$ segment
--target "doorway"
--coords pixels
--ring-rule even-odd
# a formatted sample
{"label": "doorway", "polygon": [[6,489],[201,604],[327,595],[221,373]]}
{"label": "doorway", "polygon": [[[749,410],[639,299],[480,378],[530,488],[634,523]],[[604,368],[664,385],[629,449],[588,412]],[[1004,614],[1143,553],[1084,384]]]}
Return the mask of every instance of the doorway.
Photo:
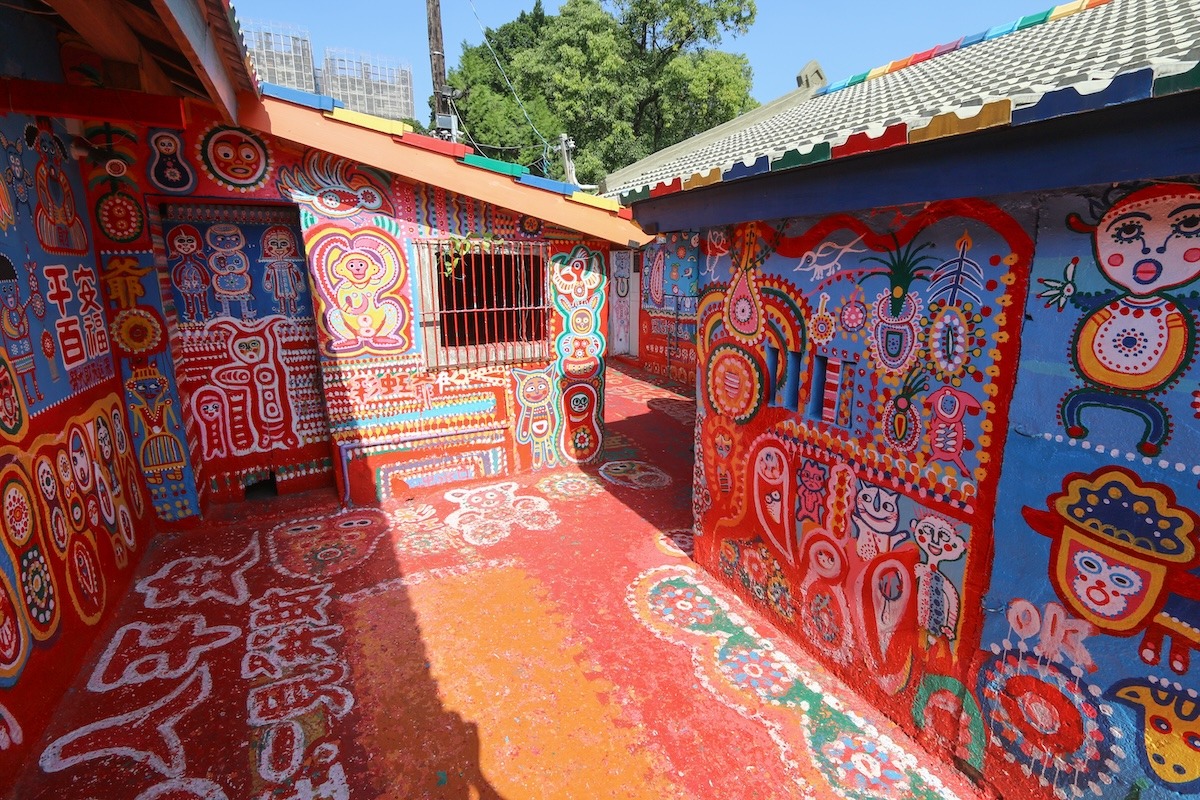
{"label": "doorway", "polygon": [[321,387],[315,323],[297,211],[289,206],[167,203],[162,206],[162,225],[167,257],[167,275],[177,320],[173,348],[189,446],[201,496],[216,501],[243,500],[246,487],[271,482],[281,494],[333,483],[328,416]]}

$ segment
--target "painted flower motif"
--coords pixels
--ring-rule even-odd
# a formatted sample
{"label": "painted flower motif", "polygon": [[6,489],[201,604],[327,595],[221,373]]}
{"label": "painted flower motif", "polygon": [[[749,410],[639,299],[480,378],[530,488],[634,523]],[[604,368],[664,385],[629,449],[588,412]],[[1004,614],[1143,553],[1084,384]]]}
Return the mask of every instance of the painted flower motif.
{"label": "painted flower motif", "polygon": [[693,586],[662,583],[652,589],[649,595],[650,607],[665,620],[681,627],[692,627],[710,625],[714,618],[715,609],[711,598],[698,592]]}
{"label": "painted flower motif", "polygon": [[436,517],[436,509],[431,505],[428,504],[401,506],[390,513],[392,524],[400,528],[421,529],[428,529],[435,526],[440,526],[440,521]]}
{"label": "painted flower motif", "polygon": [[785,577],[779,574],[774,574],[767,583],[766,592],[773,607],[787,619],[791,619],[793,615],[793,608],[789,585]]}
{"label": "painted flower motif", "polygon": [[600,481],[589,475],[583,474],[564,474],[562,475],[551,475],[539,480],[535,487],[548,497],[557,500],[578,500],[598,495],[604,492],[604,488]]}
{"label": "painted flower motif", "polygon": [[718,665],[722,672],[739,688],[752,691],[764,699],[770,701],[776,700],[788,692],[794,684],[792,677],[764,651],[743,646],[734,646],[720,652]]}
{"label": "painted flower motif", "polygon": [[757,548],[746,548],[741,555],[741,561],[743,569],[753,585],[765,585],[769,574],[767,563],[762,554]]}
{"label": "painted flower motif", "polygon": [[445,535],[445,529],[417,530],[400,538],[396,543],[394,548],[397,553],[402,554],[428,555],[443,552],[450,547],[451,541],[449,537]]}
{"label": "painted flower motif", "polygon": [[863,792],[865,796],[876,798],[901,797],[909,792],[909,779],[897,763],[894,755],[877,743],[855,733],[843,732],[822,747],[821,751],[842,787]]}
{"label": "painted flower motif", "polygon": [[725,540],[721,542],[719,550],[719,559],[722,572],[728,576],[732,576],[739,561],[739,552],[737,546],[730,540]]}
{"label": "painted flower motif", "polygon": [[21,579],[25,605],[27,609],[39,625],[46,625],[53,619],[56,604],[48,566],[39,549],[33,548],[25,553],[21,559]]}

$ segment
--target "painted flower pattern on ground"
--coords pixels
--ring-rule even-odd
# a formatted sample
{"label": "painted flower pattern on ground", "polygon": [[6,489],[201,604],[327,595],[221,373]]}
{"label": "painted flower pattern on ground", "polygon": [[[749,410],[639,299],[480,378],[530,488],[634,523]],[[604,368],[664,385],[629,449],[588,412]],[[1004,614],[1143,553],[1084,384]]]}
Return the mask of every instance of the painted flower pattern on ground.
{"label": "painted flower pattern on ground", "polygon": [[640,489],[659,489],[671,485],[671,477],[660,468],[647,462],[632,460],[621,461],[610,461],[602,465],[599,470],[600,475],[608,482],[616,485]]}
{"label": "painted flower pattern on ground", "polygon": [[737,687],[753,691],[765,699],[772,700],[782,697],[789,691],[795,682],[782,662],[766,651],[744,646],[734,646],[722,650],[718,662],[721,669]]}
{"label": "painted flower pattern on ground", "polygon": [[838,783],[844,787],[862,793],[862,797],[877,798],[898,798],[908,796],[911,790],[905,770],[897,762],[897,756],[879,743],[852,732],[843,732],[832,741],[825,744],[820,750],[822,766],[836,775]]}
{"label": "painted flower pattern on ground", "polygon": [[697,591],[695,587],[680,583],[662,583],[655,587],[649,595],[651,608],[665,620],[681,627],[708,626],[713,620],[715,607],[710,597]]}
{"label": "painted flower pattern on ground", "polygon": [[585,473],[564,473],[549,475],[543,478],[534,485],[536,489],[552,500],[581,500],[602,494],[605,490],[604,484],[592,476]]}

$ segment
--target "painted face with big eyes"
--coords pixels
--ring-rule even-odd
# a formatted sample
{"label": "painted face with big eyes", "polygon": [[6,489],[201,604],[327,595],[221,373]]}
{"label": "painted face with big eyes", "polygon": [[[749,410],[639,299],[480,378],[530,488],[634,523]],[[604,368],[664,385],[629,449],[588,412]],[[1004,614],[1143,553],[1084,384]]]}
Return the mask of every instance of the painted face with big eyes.
{"label": "painted face with big eyes", "polygon": [[524,380],[520,385],[520,391],[523,402],[530,404],[535,404],[540,403],[547,399],[550,393],[550,383],[544,376],[535,376]]}
{"label": "painted face with big eyes", "polygon": [[167,156],[174,155],[177,150],[177,140],[172,135],[166,134],[157,134],[152,139],[152,143],[156,150],[163,155]]}
{"label": "painted face with big eyes", "polygon": [[265,257],[278,259],[295,257],[297,253],[297,247],[293,234],[284,226],[273,226],[264,232],[262,240],[262,252]]}
{"label": "painted face with big eyes", "polygon": [[1141,576],[1128,567],[1111,563],[1103,556],[1093,551],[1079,548],[1073,555],[1069,573],[1071,589],[1076,598],[1094,613],[1107,618],[1116,618],[1125,612],[1130,599],[1141,591],[1143,584]]}
{"label": "painted face with big eyes", "polygon": [[1137,296],[1151,295],[1192,282],[1200,273],[1200,189],[1182,184],[1155,185],[1136,191],[1114,205],[1099,222],[1094,234],[1096,257],[1100,267],[1110,281]]}
{"label": "painted face with big eyes", "polygon": [[898,501],[898,493],[870,484],[861,484],[857,493],[855,504],[855,515],[859,522],[872,531],[882,534],[891,534],[896,530],[899,518]]}
{"label": "painted face with big eyes", "polygon": [[170,231],[169,240],[171,249],[175,255],[180,257],[190,255],[196,252],[199,246],[199,233],[192,226],[180,226]]}
{"label": "painted face with big eyes", "polygon": [[214,168],[238,184],[247,184],[255,182],[265,168],[265,158],[258,144],[241,132],[229,130],[216,135],[212,140],[209,146]]}
{"label": "painted face with big eyes", "polygon": [[926,555],[929,564],[936,564],[945,561],[953,561],[963,556],[965,549],[965,541],[950,522],[934,515],[928,515],[912,521],[911,529],[919,547]]}
{"label": "painted face with big eyes", "polygon": [[211,226],[207,234],[207,239],[210,246],[218,250],[238,250],[245,246],[245,238],[241,230],[236,225],[224,223]]}

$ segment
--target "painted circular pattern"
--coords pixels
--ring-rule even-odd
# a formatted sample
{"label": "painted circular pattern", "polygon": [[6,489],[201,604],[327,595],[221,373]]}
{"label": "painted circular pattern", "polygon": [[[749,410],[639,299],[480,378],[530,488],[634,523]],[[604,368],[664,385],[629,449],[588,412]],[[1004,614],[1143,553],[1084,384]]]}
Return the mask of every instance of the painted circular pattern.
{"label": "painted circular pattern", "polygon": [[907,771],[899,762],[900,755],[880,743],[855,731],[843,730],[812,752],[817,765],[833,787],[839,788],[844,796],[858,798],[907,798],[913,796],[910,778]]}
{"label": "painted circular pattern", "polygon": [[161,323],[154,312],[141,308],[132,308],[121,311],[113,320],[112,329],[113,343],[118,347],[123,356],[130,357],[156,352],[161,348],[163,341],[163,331]]}
{"label": "painted circular pattern", "polygon": [[716,608],[711,597],[697,591],[696,586],[676,581],[664,581],[653,586],[648,593],[648,603],[651,610],[665,622],[683,628],[710,626],[714,620]]}
{"label": "painted circular pattern", "polygon": [[50,517],[50,525],[51,539],[55,547],[61,554],[65,554],[69,540],[70,535],[67,524],[65,515],[61,507],[56,506],[51,510]]}
{"label": "painted circular pattern", "polygon": [[5,571],[0,570],[0,679],[12,678],[19,674],[28,655],[29,649],[28,631],[24,623],[24,615],[19,613],[16,603],[16,595]]}
{"label": "painted circular pattern", "polygon": [[200,158],[206,172],[214,181],[228,190],[245,192],[259,188],[265,184],[271,172],[271,156],[265,142],[255,134],[247,130],[223,125],[215,125],[202,136],[198,144]]}
{"label": "painted circular pattern", "polygon": [[992,733],[992,741],[1000,741],[1010,753],[1039,771],[1053,769],[1072,776],[1072,782],[1082,785],[1108,772],[1106,763],[1113,763],[1113,729],[1107,708],[1098,701],[1099,693],[1056,663],[1027,652],[1002,651],[979,670],[979,694],[984,718]]}
{"label": "painted circular pattern", "polygon": [[608,461],[599,468],[599,475],[610,483],[633,488],[646,489],[658,489],[670,485],[671,477],[661,469],[649,463],[633,460]]}
{"label": "painted circular pattern", "polygon": [[843,306],[839,314],[840,323],[845,330],[852,333],[860,330],[865,326],[867,318],[867,310],[865,304],[855,295]]}
{"label": "painted circular pattern", "polygon": [[566,473],[547,476],[538,481],[536,485],[537,490],[548,497],[555,500],[577,500],[595,496],[602,494],[605,490],[602,482],[590,475],[582,473]]}
{"label": "painted circular pattern", "polygon": [[97,223],[103,234],[113,241],[127,244],[140,238],[144,230],[145,216],[139,203],[127,194],[119,191],[109,191],[96,202],[95,213]]}
{"label": "painted circular pattern", "polygon": [[10,437],[15,437],[22,433],[25,421],[25,416],[21,399],[18,392],[15,376],[7,355],[0,351],[0,433]]}
{"label": "painted circular pattern", "polygon": [[20,558],[21,586],[24,603],[34,630],[48,634],[54,625],[58,611],[53,583],[49,567],[39,547],[35,545],[25,552]]}
{"label": "painted circular pattern", "polygon": [[84,624],[93,625],[99,621],[105,605],[105,582],[96,548],[89,536],[74,536],[71,541],[68,550],[68,588],[77,613]]}
{"label": "painted circular pattern", "polygon": [[718,656],[718,667],[731,682],[740,689],[751,691],[768,701],[776,700],[787,693],[795,682],[781,664],[771,658],[767,651],[742,645],[722,648]]}
{"label": "painted circular pattern", "polygon": [[710,405],[715,412],[730,418],[737,423],[745,423],[756,415],[765,398],[765,381],[761,367],[752,355],[736,344],[723,343],[716,346],[708,359],[706,389]]}
{"label": "painted circular pattern", "polygon": [[17,547],[23,546],[29,539],[34,528],[33,505],[29,489],[15,474],[10,474],[3,487],[2,494],[3,512],[6,534]]}
{"label": "painted circular pattern", "polygon": [[966,364],[967,346],[967,325],[957,307],[949,306],[938,313],[933,322],[930,334],[930,354],[938,369],[947,376],[961,375]]}

